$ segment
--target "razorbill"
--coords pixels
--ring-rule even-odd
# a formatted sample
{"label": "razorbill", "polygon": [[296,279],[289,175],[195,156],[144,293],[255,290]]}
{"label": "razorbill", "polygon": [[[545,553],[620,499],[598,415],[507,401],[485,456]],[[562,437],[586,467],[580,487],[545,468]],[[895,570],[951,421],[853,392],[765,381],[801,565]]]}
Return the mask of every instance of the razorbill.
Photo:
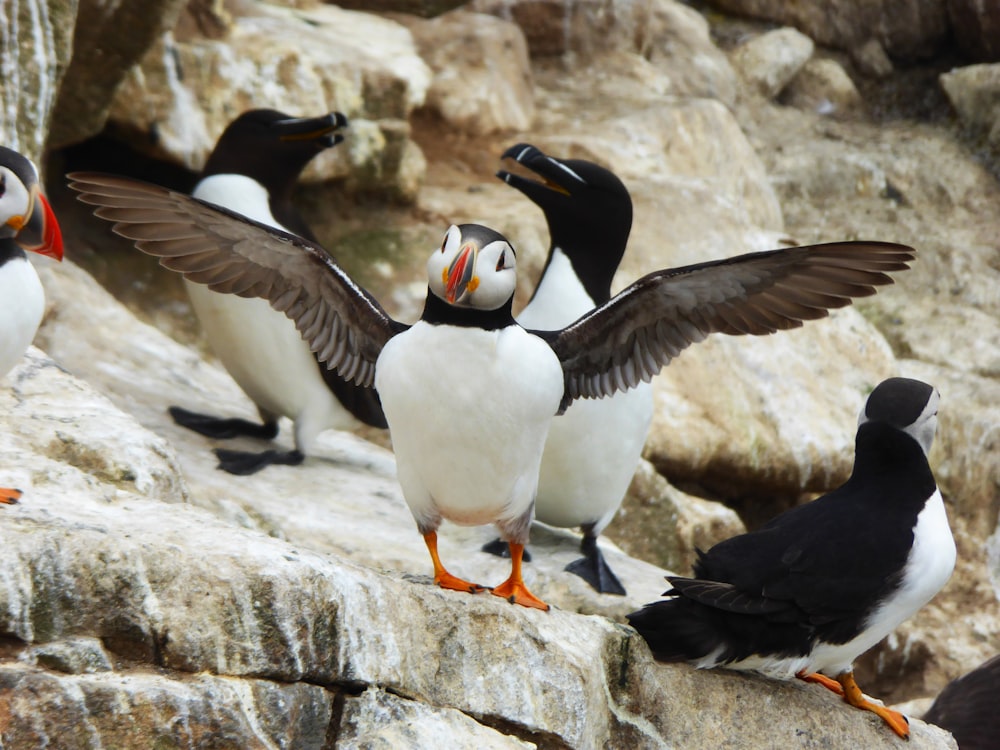
{"label": "razorbill", "polygon": [[448,588],[477,591],[483,588],[449,575],[438,560],[436,531],[442,517],[464,524],[496,523],[511,548],[512,576],[492,592],[520,604],[548,609],[525,587],[519,570],[532,516],[541,453],[552,418],[579,397],[602,398],[647,381],[684,348],[712,333],[763,334],[798,326],[892,281],[887,272],[905,269],[915,250],[891,243],[855,242],[776,250],[649,274],[562,330],[529,332],[517,325],[511,314],[516,273],[513,247],[495,231],[476,225],[451,226],[428,262],[428,291],[421,319],[412,326],[394,320],[317,245],[178,192],[126,178],[98,173],[69,174],[77,196],[145,252],[159,257],[161,264],[217,291],[264,298],[291,318],[319,359],[354,383],[374,386],[381,396],[395,449],[400,485],[434,561],[435,581]]}
{"label": "razorbill", "polygon": [[[208,416],[174,406],[169,411],[177,423],[211,438],[222,439],[243,435],[272,440],[278,433],[278,419],[284,415],[293,421],[295,449],[288,451],[268,450],[258,453],[223,449],[215,450],[222,469],[235,474],[251,474],[271,464],[298,465],[310,451],[318,435],[326,429],[353,429],[362,423],[383,428],[387,425],[374,389],[349,383],[318,362],[289,319],[261,299],[216,293],[201,285],[185,281],[190,300],[212,350],[259,411],[261,424],[242,419]],[[279,229],[317,241],[296,207],[293,191],[300,173],[316,155],[344,140],[340,130],[348,124],[345,116],[336,112],[313,118],[294,118],[272,109],[256,109],[242,113],[223,132],[209,157],[193,195]]]}
{"label": "razorbill", "polygon": [[[38,171],[33,163],[17,151],[0,146],[0,322],[0,376],[5,375],[20,359],[34,338],[44,313],[45,301],[43,287],[25,251],[29,251],[61,260],[63,256],[63,245],[60,227],[47,200],[41,193]],[[0,487],[0,504],[15,504],[21,496],[21,490]]]}
{"label": "razorbill", "polygon": [[[517,144],[501,155],[506,167],[496,175],[530,199],[543,210],[550,232],[550,247],[541,278],[528,305],[516,316],[519,324],[529,329],[558,330],[611,298],[612,280],[625,251],[632,222],[632,203],[627,188],[615,174],[596,164],[582,160],[563,160],[551,157],[530,144]],[[596,541],[615,515],[630,484],[642,452],[653,413],[652,386],[641,382],[637,387],[605,399],[577,401],[552,423],[543,452],[535,510],[535,519],[556,527],[581,527],[583,557],[569,564],[566,569],[584,578],[597,592],[624,595],[626,591],[607,563]],[[497,540],[483,549],[498,554],[505,549]]]}
{"label": "razorbill", "polygon": [[909,735],[906,717],[864,697],[854,680],[852,662],[920,609],[945,585],[955,565],[956,551],[942,499],[927,460],[937,424],[939,392],[930,385],[908,378],[889,378],[873,389],[860,415],[853,472],[848,481],[833,492],[781,514],[757,530],[723,541],[697,557],[693,578],[669,577],[671,599],[650,604],[627,618],[646,640],[656,658],[663,661],[688,661],[700,668],[717,667],[756,671],[772,677],[817,682],[842,695],[849,704],[877,713],[901,738]]}

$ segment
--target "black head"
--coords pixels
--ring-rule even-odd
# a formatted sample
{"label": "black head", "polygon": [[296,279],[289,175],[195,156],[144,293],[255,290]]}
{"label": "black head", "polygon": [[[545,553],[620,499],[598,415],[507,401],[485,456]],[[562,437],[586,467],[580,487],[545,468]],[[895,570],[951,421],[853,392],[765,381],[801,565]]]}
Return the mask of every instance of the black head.
{"label": "black head", "polygon": [[346,117],[336,112],[313,118],[294,118],[277,110],[257,109],[247,111],[232,121],[219,138],[203,170],[203,177],[218,174],[241,174],[252,178],[275,194],[290,192],[301,172],[313,157],[343,140],[343,135],[337,132],[348,124]]}
{"label": "black head", "polygon": [[929,452],[937,425],[937,417],[940,395],[934,387],[914,379],[895,377],[882,381],[870,394],[859,418],[859,426],[873,421],[887,424],[908,434],[919,442],[925,453]]}
{"label": "black head", "polygon": [[552,249],[559,248],[570,259],[578,276],[595,302],[601,304],[609,299],[611,281],[625,250],[632,223],[632,202],[626,186],[611,171],[591,162],[574,159],[557,159],[528,144],[519,144],[507,150],[502,157],[506,169],[499,171],[496,176],[524,194],[543,210],[549,227]]}

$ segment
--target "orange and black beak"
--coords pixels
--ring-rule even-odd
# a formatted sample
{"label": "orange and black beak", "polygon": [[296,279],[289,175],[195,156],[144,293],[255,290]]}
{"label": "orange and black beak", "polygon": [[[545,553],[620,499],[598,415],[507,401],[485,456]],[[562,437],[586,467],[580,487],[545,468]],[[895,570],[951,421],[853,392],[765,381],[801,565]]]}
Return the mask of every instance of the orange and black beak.
{"label": "orange and black beak", "polygon": [[467,293],[473,293],[478,286],[479,280],[475,273],[475,268],[479,249],[476,244],[468,242],[461,250],[454,260],[443,273],[446,293],[446,299],[449,304],[455,304],[463,299]]}
{"label": "orange and black beak", "polygon": [[61,261],[63,257],[63,244],[60,226],[46,198],[41,193],[39,187],[36,183],[30,189],[31,200],[28,216],[13,216],[6,223],[17,231],[15,240],[23,249],[51,257]]}
{"label": "orange and black beak", "polygon": [[286,141],[312,142],[320,149],[332,147],[343,141],[344,137],[340,130],[348,126],[348,121],[346,116],[338,112],[332,112],[324,116],[313,118],[289,118],[275,122],[271,127],[278,131],[280,140]]}

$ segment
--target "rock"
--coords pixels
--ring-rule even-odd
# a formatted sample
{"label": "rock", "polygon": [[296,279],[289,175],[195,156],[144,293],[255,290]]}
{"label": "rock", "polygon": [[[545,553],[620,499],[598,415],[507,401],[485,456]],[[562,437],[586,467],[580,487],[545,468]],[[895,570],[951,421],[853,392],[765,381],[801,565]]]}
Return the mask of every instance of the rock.
{"label": "rock", "polygon": [[392,750],[404,747],[417,748],[437,746],[444,737],[461,738],[460,744],[485,750],[511,750],[515,748],[533,749],[538,745],[487,727],[458,710],[450,708],[438,708],[394,695],[370,686],[359,697],[349,697],[345,700],[342,729],[337,738],[337,747],[346,750]]}
{"label": "rock", "polygon": [[[734,74],[725,56],[711,41],[707,22],[698,12],[673,0],[655,0],[639,3],[622,0],[585,0],[569,3],[558,0],[472,0],[470,8],[509,19],[522,28],[533,59],[570,55],[569,69],[585,67],[606,70],[605,58],[622,65],[621,54],[636,56],[630,65],[641,69],[640,59],[656,72],[644,71],[642,77],[663,76],[669,94],[714,97],[726,103],[733,102],[736,86]],[[563,71],[563,77],[571,77],[568,71]]]}
{"label": "rock", "polygon": [[1000,64],[981,64],[955,69],[940,76],[940,82],[951,104],[962,122],[976,132],[983,133],[994,147],[1000,146]]}
{"label": "rock", "polygon": [[698,549],[706,550],[722,540],[745,532],[746,528],[736,513],[725,505],[687,494],[670,485],[647,460],[641,460],[622,507],[606,532],[607,536],[618,543],[629,554],[683,575],[689,574]]}
{"label": "rock", "polygon": [[812,56],[814,45],[811,39],[793,28],[787,27],[764,33],[742,44],[733,51],[731,58],[735,67],[746,80],[755,86],[762,95],[769,99],[777,96],[799,72]]}
{"label": "rock", "polygon": [[977,62],[1000,62],[1000,9],[995,4],[981,2],[977,0],[947,0],[947,7],[952,29],[958,48],[962,54]]}
{"label": "rock", "polygon": [[801,109],[812,110],[818,114],[843,118],[862,113],[864,109],[864,103],[859,92],[848,74],[840,64],[829,58],[815,58],[808,61],[786,88],[781,100],[785,104]]}
{"label": "rock", "polygon": [[844,50],[852,50],[874,37],[892,58],[909,59],[928,57],[941,47],[950,29],[944,0],[807,0],[791,3],[780,0],[711,0],[711,4],[730,13],[794,26],[820,44]]}
{"label": "rock", "polygon": [[672,482],[694,483],[724,497],[769,496],[795,496],[801,491],[825,492],[845,481],[851,469],[858,413],[869,390],[894,372],[894,358],[885,340],[855,309],[834,311],[829,319],[805,323],[803,328],[764,337],[713,337],[684,352],[665,369],[656,382],[657,407],[644,455]]}
{"label": "rock", "polygon": [[431,73],[417,54],[409,31],[388,19],[327,6],[292,11],[262,2],[247,0],[225,39],[174,40],[170,34],[163,36],[138,67],[132,70],[119,90],[110,117],[116,132],[135,148],[199,171],[219,134],[236,115],[250,107],[271,107],[294,114],[313,114],[336,110],[346,113],[351,123],[345,144],[315,157],[303,175],[306,180],[345,178],[353,191],[379,190],[410,200],[422,175],[423,161],[409,137],[408,114],[424,101]]}
{"label": "rock", "polygon": [[[489,596],[471,596],[434,588],[427,577],[400,573],[385,556],[376,567],[349,561],[340,554],[312,549],[303,537],[287,540],[230,522],[194,504],[163,502],[156,494],[118,488],[27,447],[6,456],[39,474],[23,503],[5,514],[0,561],[0,629],[9,644],[0,663],[0,702],[5,718],[5,739],[17,746],[77,747],[96,738],[105,746],[139,746],[158,741],[201,747],[226,742],[243,747],[322,747],[328,737],[428,736],[455,747],[471,734],[513,746],[539,736],[571,747],[653,747],[679,737],[690,747],[807,734],[806,747],[843,746],[890,747],[893,740],[878,720],[850,710],[820,690],[756,678],[657,666],[634,631],[606,619],[558,609],[548,613],[526,611]],[[40,642],[53,644],[82,633],[102,640],[115,668],[92,675],[44,671],[17,658]],[[15,382],[50,382],[54,394],[67,393],[59,410],[32,400],[33,413],[2,412],[5,430],[30,421],[41,432],[55,415],[68,414],[86,386],[37,354],[17,370]],[[368,494],[366,528],[384,551],[391,549],[378,495]],[[300,513],[314,524],[331,498],[304,500],[289,493],[280,500],[286,514]],[[944,734],[914,721],[913,748],[948,748]],[[304,470],[348,474],[361,468],[343,464]],[[123,448],[143,431],[135,425],[118,431]],[[255,483],[256,501],[266,514],[266,488]],[[415,723],[407,731],[393,725],[400,714]],[[245,480],[227,479],[236,491]],[[109,403],[104,417],[117,415]]]}
{"label": "rock", "polygon": [[332,712],[333,695],[322,687],[300,683],[285,685],[265,680],[239,680],[202,674],[179,679],[137,670],[96,675],[62,676],[25,665],[7,662],[0,664],[0,706],[4,713],[4,740],[13,747],[48,747],[54,750],[73,750],[86,747],[236,747],[259,750],[278,747],[318,750],[323,747]]}
{"label": "rock", "polygon": [[111,671],[113,667],[109,656],[98,639],[85,637],[79,637],[39,644],[27,650],[25,661],[52,670],[69,674],[86,674]]}
{"label": "rock", "polygon": [[[569,746],[654,746],[668,736],[705,737],[704,718],[677,698],[690,694],[718,720],[711,742],[807,731],[820,743],[852,742],[888,748],[890,740],[882,724],[847,709],[819,691],[752,678],[653,665],[637,634],[604,618],[566,611],[530,612],[486,595],[477,597],[439,590],[425,577],[395,571],[385,555],[376,568],[349,561],[339,554],[311,549],[305,538],[286,540],[234,523],[190,503],[163,502],[155,488],[119,487],[36,449],[27,441],[5,454],[11,463],[33,470],[35,478],[22,504],[6,510],[0,560],[0,630],[8,644],[0,663],[0,702],[5,718],[4,738],[17,746],[75,747],[96,737],[104,746],[138,746],[159,740],[201,747],[226,740],[242,747],[321,747],[328,736],[364,737],[370,726],[383,737],[397,736],[393,718],[402,714],[414,722],[408,736],[434,735],[454,746],[472,734],[501,741],[504,730],[518,742],[542,735]],[[103,400],[48,359],[34,353],[14,373],[15,393],[51,391],[53,400],[25,399],[33,411],[2,409],[4,431],[44,432],[55,419],[82,429],[117,418],[119,449],[130,448],[136,461],[158,462],[158,453],[133,444],[144,430],[104,400],[103,414],[88,417],[86,405]],[[56,648],[83,633],[101,640],[114,668],[91,674],[41,670],[18,657]],[[368,531],[384,551],[391,549],[378,495],[368,494]],[[314,525],[325,498],[311,508],[291,494],[279,499],[286,513],[301,513]],[[947,747],[942,735],[915,722],[915,748]],[[349,696],[363,692],[386,713],[361,714]],[[344,465],[315,467],[322,473],[359,471]],[[425,706],[379,696],[374,687]],[[343,715],[331,708],[345,690]],[[439,734],[445,726],[455,728],[451,742]],[[780,714],[767,711],[778,699],[784,705]],[[267,494],[255,498],[266,514]],[[740,705],[736,718],[722,707]],[[235,491],[245,480],[227,478]]]}
{"label": "rock", "polygon": [[[778,231],[782,228],[781,209],[757,156],[728,109],[715,100],[693,99],[646,107],[604,120],[600,119],[564,128],[563,132],[536,139],[542,149],[565,157],[584,158],[611,167],[632,191],[635,208],[634,230],[622,269],[632,280],[642,273],[672,265],[697,262],[713,257],[713,247],[720,257],[732,254],[731,234],[719,242],[712,236],[737,227],[742,234],[748,225]],[[692,218],[699,215],[706,217],[702,222]]]}
{"label": "rock", "polygon": [[488,15],[458,11],[443,15],[433,20],[407,22],[422,57],[435,74],[427,94],[426,105],[440,115],[448,125],[469,133],[485,134],[506,130],[526,130],[531,127],[535,110],[530,62],[523,32],[514,24]]}
{"label": "rock", "polygon": [[875,38],[871,38],[850,50],[852,60],[862,73],[873,78],[884,79],[890,76],[894,71],[893,65],[883,46]]}
{"label": "rock", "polygon": [[0,64],[4,73],[0,80],[0,135],[3,145],[18,151],[42,166],[43,149],[53,141],[50,131],[59,127],[61,120],[53,121],[52,117],[57,108],[56,99],[73,50],[73,25],[78,11],[76,0],[16,0],[4,6],[4,27],[3,42],[0,46]]}

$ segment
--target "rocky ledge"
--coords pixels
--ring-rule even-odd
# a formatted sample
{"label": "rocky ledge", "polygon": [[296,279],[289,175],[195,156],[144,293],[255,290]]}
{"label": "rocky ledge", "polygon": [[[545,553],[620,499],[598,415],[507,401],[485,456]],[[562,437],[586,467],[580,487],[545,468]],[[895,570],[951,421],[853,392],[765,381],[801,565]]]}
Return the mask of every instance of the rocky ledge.
{"label": "rocky ledge", "polygon": [[[216,471],[207,441],[178,430],[163,411],[167,401],[252,416],[236,385],[198,354],[139,322],[78,268],[42,269],[53,308],[41,339],[66,368],[33,348],[0,390],[4,469],[26,491],[22,504],[2,509],[0,554],[0,731],[8,747],[386,748],[419,746],[548,748],[785,746],[890,748],[900,744],[876,717],[851,709],[819,687],[655,664],[638,634],[621,623],[621,614],[660,593],[664,571],[609,548],[607,554],[631,593],[627,598],[599,596],[560,568],[576,555],[576,539],[567,533],[536,533],[530,586],[556,606],[549,614],[516,607],[489,595],[471,596],[437,589],[429,578],[425,551],[394,482],[391,453],[346,433],[325,434],[322,455],[297,468],[273,467],[250,481]],[[486,581],[502,580],[507,564],[478,551],[489,530],[449,528],[442,536],[454,569]],[[911,748],[951,747],[947,733],[915,720]],[[99,356],[114,339],[117,356]]]}

